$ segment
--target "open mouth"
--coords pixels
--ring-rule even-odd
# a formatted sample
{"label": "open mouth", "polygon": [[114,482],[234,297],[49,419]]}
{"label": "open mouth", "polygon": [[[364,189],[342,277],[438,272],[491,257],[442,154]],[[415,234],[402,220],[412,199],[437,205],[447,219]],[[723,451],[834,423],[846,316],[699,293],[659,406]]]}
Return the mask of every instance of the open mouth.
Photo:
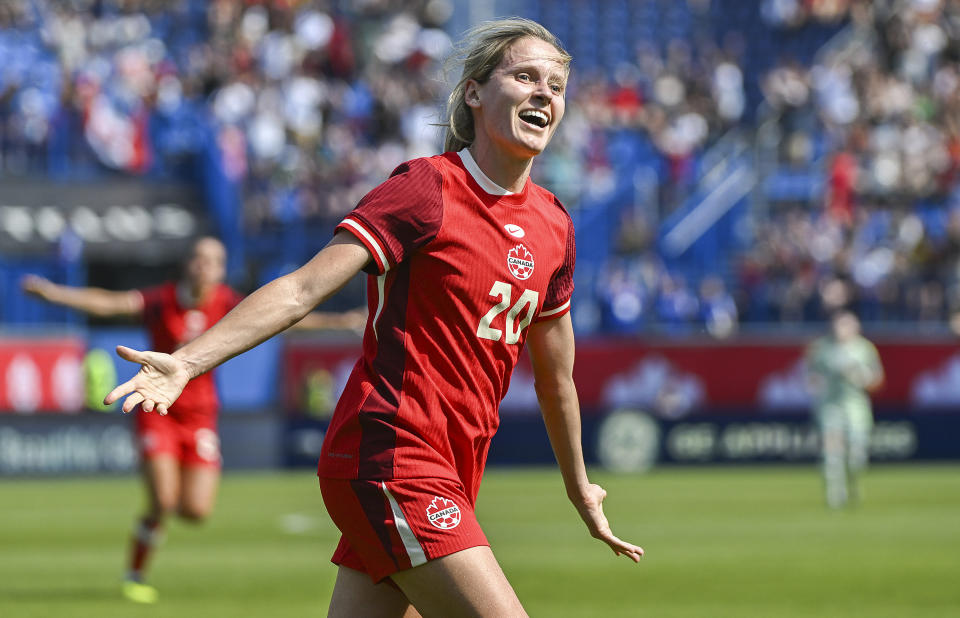
{"label": "open mouth", "polygon": [[549,123],[549,118],[545,113],[537,110],[524,110],[519,113],[520,119],[526,123],[539,128],[545,128]]}

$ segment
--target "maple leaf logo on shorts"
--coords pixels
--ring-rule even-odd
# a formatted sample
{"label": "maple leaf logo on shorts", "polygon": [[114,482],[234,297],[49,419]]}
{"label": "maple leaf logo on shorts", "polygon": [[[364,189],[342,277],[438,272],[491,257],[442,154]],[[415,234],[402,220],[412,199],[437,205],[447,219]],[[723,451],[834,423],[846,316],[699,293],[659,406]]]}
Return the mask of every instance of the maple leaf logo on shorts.
{"label": "maple leaf logo on shorts", "polygon": [[521,280],[526,280],[532,275],[534,268],[534,259],[532,254],[522,243],[513,248],[508,252],[507,261],[508,266],[513,276]]}
{"label": "maple leaf logo on shorts", "polygon": [[433,500],[426,510],[426,515],[429,522],[435,527],[446,530],[456,528],[459,524],[461,520],[461,512],[458,506],[452,501],[443,497],[435,496]]}

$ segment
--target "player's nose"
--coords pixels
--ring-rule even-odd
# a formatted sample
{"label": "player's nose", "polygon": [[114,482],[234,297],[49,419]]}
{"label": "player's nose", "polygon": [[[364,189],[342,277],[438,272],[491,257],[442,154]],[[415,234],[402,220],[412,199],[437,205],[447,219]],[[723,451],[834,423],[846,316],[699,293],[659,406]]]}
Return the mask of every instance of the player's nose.
{"label": "player's nose", "polygon": [[553,99],[554,93],[550,84],[543,80],[537,82],[537,83],[533,93],[533,97],[542,99],[547,102]]}

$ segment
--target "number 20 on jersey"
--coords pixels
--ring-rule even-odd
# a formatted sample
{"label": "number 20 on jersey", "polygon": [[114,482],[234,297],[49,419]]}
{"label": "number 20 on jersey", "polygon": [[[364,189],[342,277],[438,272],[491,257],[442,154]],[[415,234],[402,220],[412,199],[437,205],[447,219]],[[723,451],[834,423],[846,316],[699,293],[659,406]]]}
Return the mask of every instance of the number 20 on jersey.
{"label": "number 20 on jersey", "polygon": [[[478,337],[498,342],[505,335],[505,344],[517,344],[520,339],[520,334],[531,322],[538,303],[539,296],[538,292],[528,289],[523,291],[519,299],[511,306],[512,287],[507,282],[495,281],[489,293],[491,297],[501,299],[481,318],[477,331]],[[492,323],[506,310],[504,329],[495,328]]]}

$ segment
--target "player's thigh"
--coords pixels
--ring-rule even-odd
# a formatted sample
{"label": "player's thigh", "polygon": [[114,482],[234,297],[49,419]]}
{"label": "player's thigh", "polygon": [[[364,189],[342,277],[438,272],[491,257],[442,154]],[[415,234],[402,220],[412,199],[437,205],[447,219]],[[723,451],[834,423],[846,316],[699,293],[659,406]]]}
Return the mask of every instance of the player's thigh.
{"label": "player's thigh", "polygon": [[205,519],[212,511],[215,503],[220,477],[220,466],[192,464],[183,466],[181,474],[180,514],[187,519],[196,520]]}
{"label": "player's thigh", "polygon": [[167,453],[160,453],[143,460],[142,465],[142,470],[151,511],[157,516],[174,510],[179,505],[181,485],[179,462],[174,455]]}
{"label": "player's thigh", "polygon": [[446,617],[463,616],[501,618],[527,616],[522,605],[488,546],[477,546],[438,558],[416,567],[394,573],[391,577],[415,607],[426,617]]}
{"label": "player's thigh", "polygon": [[416,618],[420,615],[401,591],[387,580],[374,584],[369,576],[357,570],[340,566],[328,612],[328,618],[351,618],[361,616],[369,618]]}

